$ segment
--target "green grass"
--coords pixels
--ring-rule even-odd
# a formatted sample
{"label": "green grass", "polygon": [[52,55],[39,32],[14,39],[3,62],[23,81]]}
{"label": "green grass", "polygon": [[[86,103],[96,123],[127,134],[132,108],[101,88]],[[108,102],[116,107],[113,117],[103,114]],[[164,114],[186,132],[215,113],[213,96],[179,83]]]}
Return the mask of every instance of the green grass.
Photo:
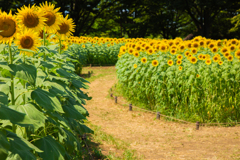
{"label": "green grass", "polygon": [[141,157],[136,156],[136,151],[131,149],[129,149],[130,145],[130,144],[123,141],[113,136],[102,131],[100,126],[94,125],[89,122],[88,124],[90,128],[94,130],[94,134],[92,135],[92,139],[96,142],[100,144],[104,144],[102,143],[105,142],[110,145],[112,145],[118,150],[124,151],[122,155],[116,155],[116,153],[111,151],[109,153],[105,158],[111,160],[123,160],[121,159],[128,160],[135,160],[144,159]]}

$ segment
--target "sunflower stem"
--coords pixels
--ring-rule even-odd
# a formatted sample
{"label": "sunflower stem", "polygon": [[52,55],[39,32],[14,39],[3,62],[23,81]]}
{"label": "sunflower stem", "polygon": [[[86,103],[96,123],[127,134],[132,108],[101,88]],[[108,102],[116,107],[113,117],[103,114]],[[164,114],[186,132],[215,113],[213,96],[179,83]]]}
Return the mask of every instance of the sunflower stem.
{"label": "sunflower stem", "polygon": [[[45,30],[43,28],[43,46],[45,46],[46,37],[45,34]],[[44,51],[44,63],[46,60],[46,53]],[[43,68],[44,72],[46,69],[44,66]]]}
{"label": "sunflower stem", "polygon": [[59,54],[61,54],[61,38],[59,38]]}
{"label": "sunflower stem", "polygon": [[[12,105],[15,105],[15,99],[14,96],[15,98],[14,93],[14,77],[11,73],[11,97]],[[11,49],[11,45],[9,43],[8,48],[9,46],[9,52],[10,64],[13,64],[13,58]],[[12,130],[15,134],[16,132],[16,125],[14,124],[13,123]]]}

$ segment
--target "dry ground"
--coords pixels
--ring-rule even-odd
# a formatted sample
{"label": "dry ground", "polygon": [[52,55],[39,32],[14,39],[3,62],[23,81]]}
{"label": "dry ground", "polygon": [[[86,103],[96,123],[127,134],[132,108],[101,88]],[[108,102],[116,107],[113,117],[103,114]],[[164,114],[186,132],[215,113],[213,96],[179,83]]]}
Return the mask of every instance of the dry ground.
{"label": "dry ground", "polygon": [[[86,107],[90,114],[89,120],[93,125],[101,126],[101,130],[108,134],[125,142],[130,143],[129,149],[136,150],[136,154],[140,157],[142,155],[143,159],[220,159],[240,159],[240,127],[202,127],[198,130],[195,130],[195,125],[172,122],[168,122],[163,120],[156,120],[154,115],[150,113],[135,110],[131,112],[128,108],[114,103],[113,99],[109,98],[109,90],[117,81],[115,67],[94,67],[90,68],[86,67],[82,72],[93,71],[90,87],[90,89],[88,89],[89,95],[93,97],[91,101],[88,101]],[[102,153],[106,155],[111,151],[119,152],[120,155],[122,152],[110,145],[104,143],[100,146],[102,149]],[[124,101],[122,98],[120,101]]]}

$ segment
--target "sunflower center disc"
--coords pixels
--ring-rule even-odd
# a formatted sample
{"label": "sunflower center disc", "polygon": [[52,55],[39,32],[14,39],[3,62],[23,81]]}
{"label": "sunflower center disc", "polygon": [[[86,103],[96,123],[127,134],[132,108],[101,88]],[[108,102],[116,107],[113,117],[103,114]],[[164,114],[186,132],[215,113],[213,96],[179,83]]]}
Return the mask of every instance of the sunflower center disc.
{"label": "sunflower center disc", "polygon": [[49,26],[53,25],[55,23],[56,17],[52,12],[47,12],[47,14],[43,17],[47,18],[47,21],[44,22]]}
{"label": "sunflower center disc", "polygon": [[33,28],[37,26],[39,23],[39,19],[37,15],[35,14],[29,14],[25,17],[24,18],[23,22],[25,26],[29,28]]}
{"label": "sunflower center disc", "polygon": [[15,22],[11,19],[5,19],[3,20],[4,21],[0,20],[0,30],[2,30],[2,32],[0,32],[0,34],[3,38],[5,37],[9,37],[13,36],[13,35],[16,31],[16,26]]}
{"label": "sunflower center disc", "polygon": [[25,36],[27,37],[22,38],[20,41],[21,46],[24,48],[30,49],[33,45],[33,39],[29,36]]}
{"label": "sunflower center disc", "polygon": [[66,34],[69,30],[69,25],[65,24],[67,23],[63,23],[59,26],[60,28],[61,29],[57,31],[61,34]]}

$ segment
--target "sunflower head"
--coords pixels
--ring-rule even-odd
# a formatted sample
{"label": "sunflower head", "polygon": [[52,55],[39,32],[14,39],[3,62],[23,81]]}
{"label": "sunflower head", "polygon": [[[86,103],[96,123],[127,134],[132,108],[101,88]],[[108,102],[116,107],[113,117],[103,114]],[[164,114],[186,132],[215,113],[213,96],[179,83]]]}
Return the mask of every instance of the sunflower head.
{"label": "sunflower head", "polygon": [[199,78],[200,76],[201,75],[197,74],[196,77]]}
{"label": "sunflower head", "polygon": [[35,5],[31,6],[29,4],[28,8],[27,6],[24,6],[19,9],[18,8],[17,18],[19,22],[20,26],[21,29],[22,27],[22,30],[27,29],[31,29],[37,32],[38,32],[43,29],[45,24],[46,18],[44,16],[44,12],[41,10],[37,9],[37,7]]}
{"label": "sunflower head", "polygon": [[212,54],[213,53],[217,53],[218,51],[218,47],[214,47],[212,48],[211,49]]}
{"label": "sunflower head", "polygon": [[232,45],[228,47],[230,48],[229,49],[231,52],[235,50],[236,49],[236,45]]}
{"label": "sunflower head", "polygon": [[152,64],[154,67],[158,66],[159,62],[157,60],[153,60],[152,63]]}
{"label": "sunflower head", "polygon": [[174,48],[173,47],[170,51],[171,54],[174,55],[177,53],[176,49]]}
{"label": "sunflower head", "polygon": [[203,54],[199,54],[198,57],[199,60],[203,60]]}
{"label": "sunflower head", "polygon": [[[38,33],[33,31],[34,30],[27,29],[23,31],[22,32],[17,34],[17,39],[16,37],[15,43],[18,47],[20,49],[28,49],[33,51],[37,51],[38,47],[41,45],[38,35]],[[20,54],[25,54],[29,56],[33,55],[32,54],[31,52],[24,51],[20,51]]]}
{"label": "sunflower head", "polygon": [[167,64],[170,66],[174,65],[173,64],[173,61],[172,60],[168,60]]}
{"label": "sunflower head", "polygon": [[179,58],[176,63],[178,64],[176,65],[181,65],[182,63],[182,62]]}
{"label": "sunflower head", "polygon": [[240,59],[240,50],[236,50],[238,51],[235,51],[235,57],[239,59]]}
{"label": "sunflower head", "polygon": [[133,54],[136,58],[139,57],[140,54],[138,54],[140,53],[135,51]]}
{"label": "sunflower head", "polygon": [[11,44],[18,31],[18,27],[15,16],[13,16],[11,10],[8,15],[6,12],[1,13],[0,20],[0,42],[5,43],[7,43]]}
{"label": "sunflower head", "polygon": [[213,58],[214,63],[215,62],[217,62],[221,59],[219,57],[215,55]]}
{"label": "sunflower head", "polygon": [[197,48],[192,48],[191,51],[191,53],[195,55],[195,53],[196,55],[198,51]]}
{"label": "sunflower head", "polygon": [[221,65],[223,64],[223,61],[219,60],[221,61],[218,61],[218,64]]}
{"label": "sunflower head", "polygon": [[227,58],[228,61],[232,61],[233,60],[233,56],[231,55],[230,54]]}
{"label": "sunflower head", "polygon": [[177,57],[178,60],[182,60],[183,58],[183,57],[180,53]]}
{"label": "sunflower head", "polygon": [[137,68],[137,64],[134,64],[134,68]]}
{"label": "sunflower head", "polygon": [[181,66],[179,66],[179,70],[181,71],[183,67]]}
{"label": "sunflower head", "polygon": [[142,63],[146,63],[147,62],[147,58],[143,57],[142,59],[141,57],[141,61]]}
{"label": "sunflower head", "polygon": [[211,63],[211,60],[209,59],[208,59],[204,62],[208,65],[212,64]]}
{"label": "sunflower head", "polygon": [[74,31],[75,26],[72,19],[70,18],[68,18],[68,14],[65,18],[61,17],[60,20],[61,22],[59,28],[61,29],[57,30],[57,34],[62,38],[60,39],[65,39],[67,37],[71,36]]}
{"label": "sunflower head", "polygon": [[129,54],[133,54],[134,50],[131,48],[129,48],[128,51]]}
{"label": "sunflower head", "polygon": [[191,57],[190,60],[191,63],[193,64],[197,63],[197,58],[195,57]]}

